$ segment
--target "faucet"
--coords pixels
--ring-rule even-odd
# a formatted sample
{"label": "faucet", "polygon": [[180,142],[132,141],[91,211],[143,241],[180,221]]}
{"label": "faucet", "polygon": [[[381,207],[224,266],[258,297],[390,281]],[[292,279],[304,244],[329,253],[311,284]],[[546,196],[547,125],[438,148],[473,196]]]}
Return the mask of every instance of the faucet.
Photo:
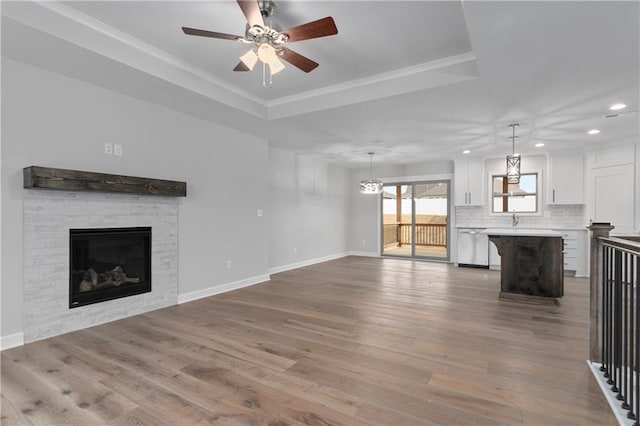
{"label": "faucet", "polygon": [[514,229],[519,222],[519,220],[515,213],[515,211],[512,215],[512,227],[514,227]]}

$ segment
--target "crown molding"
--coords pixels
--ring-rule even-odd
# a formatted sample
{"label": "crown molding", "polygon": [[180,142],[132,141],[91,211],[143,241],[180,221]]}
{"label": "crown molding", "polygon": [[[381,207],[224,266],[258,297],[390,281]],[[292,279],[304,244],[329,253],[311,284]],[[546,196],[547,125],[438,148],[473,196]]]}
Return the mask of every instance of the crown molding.
{"label": "crown molding", "polygon": [[454,65],[475,60],[475,55],[471,51],[466,53],[441,59],[372,76],[354,80],[320,89],[303,92],[298,94],[280,98],[267,102],[266,107],[275,107],[284,104],[294,102],[328,94],[347,91],[355,88],[374,85],[389,81],[444,68]]}
{"label": "crown molding", "polygon": [[134,37],[133,37],[79,11],[57,1],[32,2],[23,0],[22,2],[3,2],[2,14],[11,19],[42,32],[116,61],[148,74],[261,118],[266,118],[266,107],[264,101],[250,93],[216,78],[210,74]]}
{"label": "crown molding", "polygon": [[57,1],[20,1],[3,3],[2,12],[4,16],[36,30],[65,41],[215,101],[265,120],[271,120],[294,116],[310,112],[348,105],[455,83],[477,78],[474,53],[469,52],[401,69],[268,101],[258,97],[172,55],[69,6]]}
{"label": "crown molding", "polygon": [[475,65],[475,56],[472,51],[462,54],[388,72],[365,78],[354,80],[340,84],[277,99],[267,103],[268,119],[279,119],[306,113],[413,92],[465,81],[477,78],[478,74]]}

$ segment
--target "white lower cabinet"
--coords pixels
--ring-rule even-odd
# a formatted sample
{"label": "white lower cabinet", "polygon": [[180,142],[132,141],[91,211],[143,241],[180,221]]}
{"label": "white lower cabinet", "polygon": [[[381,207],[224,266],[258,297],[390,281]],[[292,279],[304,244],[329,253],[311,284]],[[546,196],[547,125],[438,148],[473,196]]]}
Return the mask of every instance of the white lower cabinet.
{"label": "white lower cabinet", "polygon": [[564,269],[566,274],[581,276],[586,276],[588,271],[586,270],[587,266],[587,262],[586,231],[555,229],[554,230],[563,234]]}

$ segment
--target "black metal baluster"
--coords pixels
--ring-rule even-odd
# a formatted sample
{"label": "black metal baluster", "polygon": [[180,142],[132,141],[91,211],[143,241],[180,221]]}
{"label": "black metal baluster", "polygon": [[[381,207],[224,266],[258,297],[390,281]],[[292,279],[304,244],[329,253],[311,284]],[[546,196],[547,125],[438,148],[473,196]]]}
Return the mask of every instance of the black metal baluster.
{"label": "black metal baluster", "polygon": [[[635,382],[634,384],[636,393],[636,402],[633,410],[630,414],[631,418],[636,420],[634,424],[638,426],[638,413],[640,409],[640,390],[638,381],[639,377],[638,367],[640,366],[640,350],[636,347],[636,357],[634,376]],[[636,284],[636,323],[636,346],[640,343],[640,311],[637,307],[640,302],[640,285]],[[638,272],[640,272],[640,259],[637,255],[635,258],[636,270],[636,276],[638,276]]]}
{"label": "black metal baluster", "polygon": [[630,262],[629,268],[630,274],[630,297],[629,301],[630,305],[630,328],[629,332],[630,336],[630,357],[629,355],[630,364],[629,368],[630,376],[628,394],[629,412],[626,416],[630,419],[635,419],[635,410],[637,409],[634,405],[635,388],[637,383],[636,361],[637,355],[637,347],[638,341],[636,338],[637,328],[637,324],[634,320],[636,317],[636,307],[635,298],[637,284],[635,280],[634,267],[636,260],[636,256],[632,256]]}
{"label": "black metal baluster", "polygon": [[603,246],[603,284],[604,288],[603,293],[604,306],[603,319],[603,334],[603,359],[604,377],[608,379],[606,383],[612,384],[610,364],[611,360],[610,353],[611,355],[611,284],[610,277],[611,273],[610,262],[610,254],[611,248],[607,246]]}
{"label": "black metal baluster", "polygon": [[610,292],[609,307],[610,311],[609,320],[609,331],[610,335],[609,354],[609,373],[611,377],[611,384],[615,386],[616,381],[615,358],[616,331],[615,322],[616,309],[615,288],[615,249],[610,247],[609,258],[610,275],[609,280]]}
{"label": "black metal baluster", "polygon": [[630,407],[627,403],[626,396],[628,377],[627,367],[629,364],[627,351],[629,350],[629,331],[627,327],[627,310],[629,306],[627,272],[627,257],[628,253],[619,251],[620,255],[620,305],[618,305],[622,319],[620,323],[620,390],[617,397],[618,401],[622,401],[621,408],[626,409]]}
{"label": "black metal baluster", "polygon": [[614,351],[613,362],[613,375],[614,381],[611,390],[616,393],[620,393],[621,369],[621,358],[622,322],[622,313],[621,309],[622,303],[622,253],[616,249],[614,251],[614,322],[613,326],[614,342],[613,347]]}

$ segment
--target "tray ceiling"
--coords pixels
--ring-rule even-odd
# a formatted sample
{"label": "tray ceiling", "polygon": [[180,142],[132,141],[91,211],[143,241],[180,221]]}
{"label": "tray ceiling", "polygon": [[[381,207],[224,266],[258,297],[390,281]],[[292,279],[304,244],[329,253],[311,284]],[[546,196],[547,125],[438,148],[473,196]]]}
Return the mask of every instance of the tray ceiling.
{"label": "tray ceiling", "polygon": [[[367,165],[366,151],[376,150],[376,161],[392,164],[456,158],[464,148],[481,157],[501,155],[508,149],[509,122],[520,122],[518,150],[524,154],[545,152],[533,147],[534,143],[545,142],[545,150],[579,149],[595,144],[638,141],[639,10],[637,2],[574,1],[570,2],[346,1],[280,1],[275,17],[285,28],[328,16],[335,18],[339,35],[296,43],[290,47],[321,64],[308,75],[290,66],[273,78],[273,87],[262,88],[262,72],[235,73],[231,70],[248,47],[236,42],[185,36],[179,27],[188,26],[242,35],[245,21],[236,1],[153,2],[2,2],[3,55],[262,136],[275,146],[287,147],[346,166]],[[624,116],[614,120],[602,120],[610,104],[620,101],[629,105]],[[585,131],[595,126],[602,130],[598,138],[590,138]]]}

